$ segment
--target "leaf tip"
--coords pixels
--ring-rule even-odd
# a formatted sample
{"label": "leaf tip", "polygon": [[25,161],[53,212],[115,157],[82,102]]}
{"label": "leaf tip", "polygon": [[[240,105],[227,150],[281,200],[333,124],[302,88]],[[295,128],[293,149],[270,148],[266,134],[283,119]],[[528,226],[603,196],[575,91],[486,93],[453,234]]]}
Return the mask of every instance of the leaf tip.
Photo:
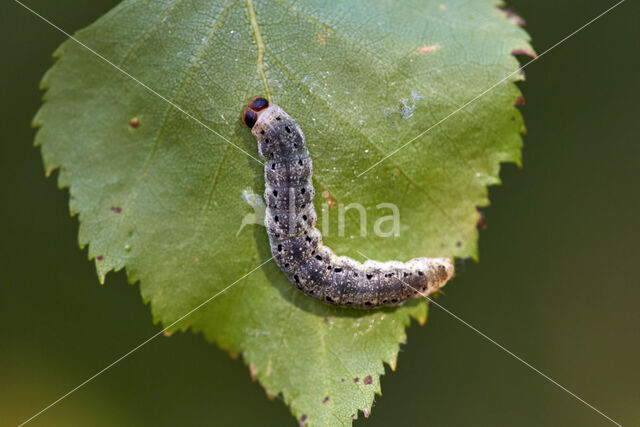
{"label": "leaf tip", "polygon": [[504,13],[507,18],[508,19],[512,21],[521,27],[526,26],[526,21],[518,14],[504,5],[500,5],[496,8],[502,12]]}
{"label": "leaf tip", "polygon": [[253,363],[249,363],[249,365],[248,366],[251,378],[252,381],[255,382],[257,381],[257,377],[258,373]]}
{"label": "leaf tip", "polygon": [[511,55],[516,56],[527,56],[533,59],[537,59],[538,57],[537,53],[531,49],[525,48],[516,48],[518,49],[514,49],[511,51]]}
{"label": "leaf tip", "polygon": [[426,313],[421,313],[417,319],[420,326],[424,326],[426,323],[427,317]]}

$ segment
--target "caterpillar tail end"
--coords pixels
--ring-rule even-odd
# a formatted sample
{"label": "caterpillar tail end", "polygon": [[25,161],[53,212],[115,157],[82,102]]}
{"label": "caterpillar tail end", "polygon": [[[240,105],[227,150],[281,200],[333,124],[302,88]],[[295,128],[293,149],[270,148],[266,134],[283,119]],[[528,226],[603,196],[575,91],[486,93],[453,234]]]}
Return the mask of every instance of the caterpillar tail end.
{"label": "caterpillar tail end", "polygon": [[443,261],[445,263],[447,274],[447,278],[445,282],[445,283],[449,280],[455,276],[455,268],[453,263],[451,259],[447,258],[444,258]]}
{"label": "caterpillar tail end", "polygon": [[450,258],[440,258],[435,260],[436,262],[438,274],[437,276],[437,280],[433,283],[433,287],[430,288],[428,292],[429,294],[437,292],[449,282],[455,275],[455,266]]}

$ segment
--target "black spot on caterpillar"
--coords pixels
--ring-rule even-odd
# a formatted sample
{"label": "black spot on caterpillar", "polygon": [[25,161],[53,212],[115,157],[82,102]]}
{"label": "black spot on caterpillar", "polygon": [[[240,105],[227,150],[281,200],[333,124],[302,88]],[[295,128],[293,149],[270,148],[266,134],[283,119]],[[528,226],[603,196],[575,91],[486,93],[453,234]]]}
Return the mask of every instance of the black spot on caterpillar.
{"label": "black spot on caterpillar", "polygon": [[249,103],[243,115],[243,121],[251,130],[258,142],[259,153],[265,160],[265,198],[267,206],[265,220],[272,253],[278,265],[296,287],[306,294],[332,305],[365,308],[400,305],[410,298],[429,294],[441,288],[453,276],[454,266],[448,258],[415,258],[405,263],[397,261],[380,262],[369,260],[361,263],[349,257],[335,255],[333,251],[322,243],[322,234],[315,227],[317,216],[312,202],[315,192],[312,182],[312,161],[307,150],[304,136],[298,124],[278,106],[270,103],[265,98],[254,98]]}

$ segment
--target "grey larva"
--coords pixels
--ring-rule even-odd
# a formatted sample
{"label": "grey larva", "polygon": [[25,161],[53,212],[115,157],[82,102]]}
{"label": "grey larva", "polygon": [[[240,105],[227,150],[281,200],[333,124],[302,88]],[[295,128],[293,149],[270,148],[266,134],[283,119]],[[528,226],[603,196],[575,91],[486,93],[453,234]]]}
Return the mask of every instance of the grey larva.
{"label": "grey larva", "polygon": [[370,308],[401,304],[412,297],[430,294],[443,286],[453,276],[454,267],[448,258],[416,258],[404,263],[397,261],[382,262],[367,260],[363,264],[349,257],[335,255],[333,251],[322,243],[322,234],[315,227],[317,217],[313,204],[315,191],[312,182],[312,162],[305,144],[304,136],[298,124],[278,106],[270,103],[265,98],[254,98],[249,103],[242,118],[258,141],[259,154],[265,159],[265,198],[267,206],[265,220],[272,253],[277,263],[295,287],[309,295],[331,305]]}

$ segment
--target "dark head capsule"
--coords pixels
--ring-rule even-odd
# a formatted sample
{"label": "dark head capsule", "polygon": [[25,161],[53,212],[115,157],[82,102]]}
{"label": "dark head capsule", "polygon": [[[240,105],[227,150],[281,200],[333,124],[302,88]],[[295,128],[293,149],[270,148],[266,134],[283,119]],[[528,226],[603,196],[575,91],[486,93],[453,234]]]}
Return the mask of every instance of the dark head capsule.
{"label": "dark head capsule", "polygon": [[253,97],[249,102],[242,117],[243,122],[250,128],[254,126],[258,118],[257,112],[261,111],[265,109],[269,106],[268,100],[262,97]]}
{"label": "dark head capsule", "polygon": [[247,107],[243,115],[242,119],[244,123],[247,127],[252,128],[255,124],[258,118],[257,113],[248,107]]}
{"label": "dark head capsule", "polygon": [[257,112],[262,110],[268,107],[269,103],[267,99],[260,97],[256,97],[249,101],[248,107]]}

